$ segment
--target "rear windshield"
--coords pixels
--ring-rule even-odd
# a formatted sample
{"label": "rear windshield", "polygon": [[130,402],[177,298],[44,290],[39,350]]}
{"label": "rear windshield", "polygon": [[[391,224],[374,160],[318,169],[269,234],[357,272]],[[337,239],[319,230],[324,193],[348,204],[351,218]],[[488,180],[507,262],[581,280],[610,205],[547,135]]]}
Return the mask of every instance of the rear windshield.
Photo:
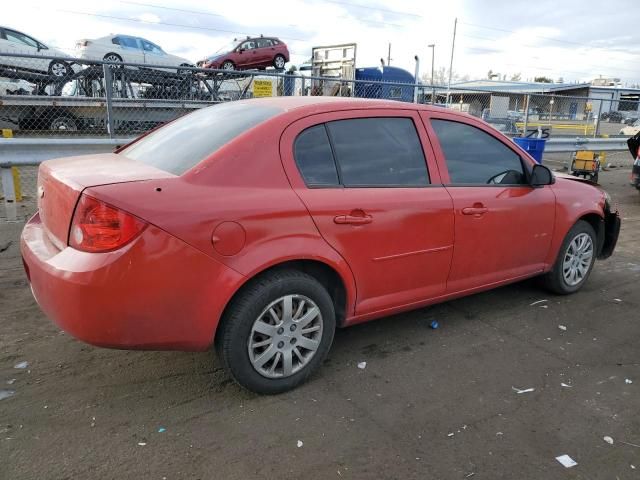
{"label": "rear windshield", "polygon": [[248,103],[232,102],[201,109],[182,117],[152,133],[120,152],[127,157],[177,175],[182,174],[209,156],[231,140],[266,120],[282,112],[279,108]]}

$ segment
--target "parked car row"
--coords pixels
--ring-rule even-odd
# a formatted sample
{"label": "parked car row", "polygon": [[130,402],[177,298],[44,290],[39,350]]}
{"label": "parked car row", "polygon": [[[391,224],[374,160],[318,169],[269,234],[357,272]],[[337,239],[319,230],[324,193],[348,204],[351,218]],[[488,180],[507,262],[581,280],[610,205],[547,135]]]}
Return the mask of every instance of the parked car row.
{"label": "parked car row", "polygon": [[[194,63],[186,58],[167,53],[162,47],[142,37],[120,34],[92,39],[81,39],[76,42],[74,57],[90,61],[102,61],[144,64],[163,70],[167,67],[181,72],[180,67],[195,67]],[[206,68],[230,70],[263,69],[270,67],[282,70],[290,59],[287,45],[278,38],[261,36],[242,40],[235,39],[226,47],[202,60],[196,62],[199,67]],[[48,74],[57,77],[65,77],[80,70],[81,66],[56,59],[38,58],[47,56],[65,58],[69,55],[17,30],[0,26],[0,53],[13,53],[33,56],[28,58],[14,57],[2,57],[1,66]]]}

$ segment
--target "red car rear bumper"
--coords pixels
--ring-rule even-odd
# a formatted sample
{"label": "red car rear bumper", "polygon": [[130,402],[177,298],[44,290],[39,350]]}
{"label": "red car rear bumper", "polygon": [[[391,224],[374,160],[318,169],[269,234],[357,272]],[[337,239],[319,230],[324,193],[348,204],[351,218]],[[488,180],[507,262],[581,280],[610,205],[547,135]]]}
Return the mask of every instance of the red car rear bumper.
{"label": "red car rear bumper", "polygon": [[241,275],[167,233],[150,224],[137,239],[118,250],[105,253],[85,253],[69,247],[59,250],[49,240],[38,215],[34,215],[24,228],[21,240],[21,251],[34,296],[45,314],[61,328],[80,340],[97,346],[128,349],[205,350],[211,346],[222,310],[242,279]]}

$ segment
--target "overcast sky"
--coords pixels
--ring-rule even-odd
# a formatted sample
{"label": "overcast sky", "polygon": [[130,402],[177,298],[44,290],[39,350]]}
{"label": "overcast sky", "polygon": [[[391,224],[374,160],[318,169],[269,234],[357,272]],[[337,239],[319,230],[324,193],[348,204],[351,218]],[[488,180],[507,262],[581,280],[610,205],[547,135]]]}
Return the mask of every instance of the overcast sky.
{"label": "overcast sky", "polygon": [[454,19],[459,18],[453,71],[473,78],[485,78],[489,69],[508,77],[520,72],[523,80],[543,76],[566,81],[587,81],[599,76],[618,77],[625,83],[640,83],[640,26],[637,0],[619,0],[613,3],[591,0],[535,0],[450,0],[444,1],[408,0],[254,0],[205,2],[193,0],[145,0],[89,2],[85,0],[30,0],[26,2],[10,2],[12,7],[3,9],[1,22],[71,53],[77,39],[99,37],[116,32],[145,37],[161,46],[167,51],[196,61],[237,37],[258,34],[277,36],[288,44],[293,64],[299,65],[309,58],[313,46],[357,42],[357,66],[377,66],[381,57],[387,58],[387,44],[392,43],[391,64],[414,71],[414,56],[419,55],[422,64],[421,73],[430,71],[431,51],[426,45],[434,43],[436,68],[449,66]]}

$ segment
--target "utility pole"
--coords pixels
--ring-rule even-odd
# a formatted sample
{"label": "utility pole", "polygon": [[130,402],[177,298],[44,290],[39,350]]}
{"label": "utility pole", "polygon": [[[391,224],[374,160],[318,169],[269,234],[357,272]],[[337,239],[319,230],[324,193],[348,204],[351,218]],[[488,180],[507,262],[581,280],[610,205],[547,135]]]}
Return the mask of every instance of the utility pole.
{"label": "utility pole", "polygon": [[388,46],[388,53],[387,62],[387,66],[390,66],[391,60],[391,43],[389,43]]}
{"label": "utility pole", "polygon": [[431,82],[432,90],[431,103],[434,104],[435,102],[435,91],[434,72],[434,68],[435,48],[435,44],[431,44],[427,46],[432,49],[432,53],[431,72]]}
{"label": "utility pole", "polygon": [[452,70],[454,54],[457,25],[457,18],[456,16],[454,23],[454,27],[452,44],[451,53],[450,65],[448,82],[447,95],[447,105],[449,101],[449,99],[450,90],[452,75]]}

